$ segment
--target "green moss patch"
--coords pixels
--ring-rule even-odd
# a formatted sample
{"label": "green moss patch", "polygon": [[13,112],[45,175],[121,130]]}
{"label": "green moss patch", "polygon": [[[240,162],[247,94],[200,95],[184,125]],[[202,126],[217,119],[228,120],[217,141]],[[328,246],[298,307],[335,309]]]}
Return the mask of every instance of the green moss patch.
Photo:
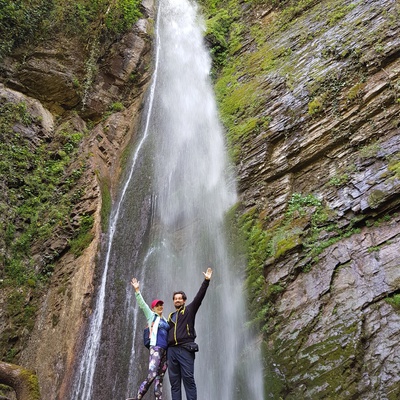
{"label": "green moss patch", "polygon": [[[25,103],[12,103],[0,98],[0,179],[2,183],[4,196],[0,199],[0,226],[5,229],[0,229],[1,261],[4,267],[0,272],[1,288],[9,291],[6,308],[9,323],[6,332],[2,332],[0,337],[2,356],[11,361],[18,352],[18,342],[20,337],[33,328],[38,297],[53,272],[55,262],[60,255],[45,244],[51,241],[57,231],[58,236],[72,239],[91,229],[85,220],[72,222],[71,212],[84,194],[84,188],[77,189],[77,184],[86,168],[86,160],[82,159],[76,160],[77,151],[83,137],[83,133],[66,124],[59,129],[50,142],[36,135],[34,142],[29,134],[23,133],[41,129],[41,121],[31,115]],[[40,252],[41,262],[32,259],[33,251]],[[75,224],[76,230],[71,230],[71,224]],[[85,247],[91,239],[86,238]]]}

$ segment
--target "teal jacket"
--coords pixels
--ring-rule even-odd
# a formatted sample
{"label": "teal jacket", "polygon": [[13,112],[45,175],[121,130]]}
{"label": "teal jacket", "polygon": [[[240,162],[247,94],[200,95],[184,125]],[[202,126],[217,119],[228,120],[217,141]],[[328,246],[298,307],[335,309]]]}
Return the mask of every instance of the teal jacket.
{"label": "teal jacket", "polygon": [[[135,292],[135,296],[137,300],[139,306],[143,311],[147,321],[148,326],[150,326],[150,346],[160,345],[160,343],[157,343],[157,338],[160,322],[164,327],[168,324],[167,320],[163,317],[161,318],[157,313],[153,312],[146,302],[144,300],[140,292]],[[165,324],[160,321],[163,320]],[[154,320],[154,324],[153,325],[153,320]],[[167,328],[168,330],[168,325]]]}

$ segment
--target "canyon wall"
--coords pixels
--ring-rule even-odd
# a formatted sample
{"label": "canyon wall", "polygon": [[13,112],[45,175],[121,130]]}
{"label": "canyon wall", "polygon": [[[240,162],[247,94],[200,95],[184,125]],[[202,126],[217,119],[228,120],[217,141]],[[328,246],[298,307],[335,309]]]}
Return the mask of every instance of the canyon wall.
{"label": "canyon wall", "polygon": [[[340,1],[305,1],[299,2],[221,2],[220,9],[205,1],[206,25],[221,26],[224,38],[209,29],[205,35],[215,59],[215,89],[233,160],[236,164],[240,201],[235,212],[247,242],[247,282],[251,317],[264,349],[266,399],[396,399],[400,396],[398,344],[400,340],[400,270],[398,252],[400,241],[399,207],[400,201],[400,6],[396,0]],[[101,214],[116,191],[126,149],[135,143],[144,93],[151,74],[152,6],[150,2],[143,5],[144,15],[129,32],[104,48],[99,42],[88,46],[77,39],[58,37],[34,47],[19,47],[2,62],[0,94],[2,101],[25,104],[35,123],[28,128],[15,124],[14,131],[31,140],[34,149],[57,138],[67,125],[70,132],[85,132],[73,170],[83,162],[86,168],[75,184],[82,189],[70,214],[70,226],[57,229],[47,241],[35,243],[31,251],[35,265],[40,269],[50,257],[55,265],[47,288],[42,292],[34,326],[29,330],[20,329],[9,338],[7,346],[16,350],[14,361],[37,372],[43,399],[62,398],[70,382],[73,364],[91,308],[98,265],[97,259],[106,225],[107,213]],[[71,253],[69,242],[81,215],[93,215],[92,239],[87,248],[78,255]],[[10,325],[5,308],[1,307],[0,321],[5,332]],[[76,78],[91,84],[77,89]],[[4,305],[10,291],[6,288],[0,297]],[[30,305],[29,291],[23,300]],[[6,199],[8,189],[1,183]]]}
{"label": "canyon wall", "polygon": [[233,154],[237,162],[241,204],[239,208],[248,239],[248,283],[251,312],[262,332],[267,369],[266,392],[269,398],[300,399],[394,399],[400,396],[398,344],[400,321],[399,309],[400,275],[398,246],[400,242],[399,208],[400,173],[400,76],[399,3],[394,1],[323,1],[319,2],[292,2],[280,11],[266,4],[249,8],[245,3],[238,5],[239,16],[231,26],[231,41],[238,28],[234,24],[244,24],[241,29],[241,45],[227,50],[229,54],[216,84],[222,116],[234,146]]}

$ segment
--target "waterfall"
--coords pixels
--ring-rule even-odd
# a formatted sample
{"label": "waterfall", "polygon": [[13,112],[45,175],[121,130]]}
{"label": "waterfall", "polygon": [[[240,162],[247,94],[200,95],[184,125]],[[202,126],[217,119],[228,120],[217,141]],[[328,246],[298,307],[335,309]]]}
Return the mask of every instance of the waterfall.
{"label": "waterfall", "polygon": [[[248,332],[243,289],[244,274],[241,258],[237,258],[229,240],[229,227],[226,222],[226,212],[237,202],[234,175],[227,158],[223,132],[219,119],[210,79],[211,60],[203,41],[202,22],[195,3],[188,0],[161,0],[157,13],[155,69],[146,107],[141,139],[134,152],[121,194],[114,208],[97,298],[75,382],[71,400],[111,400],[134,396],[147,371],[147,349],[143,348],[142,333],[145,321],[135,302],[133,290],[129,283],[132,275],[140,279],[142,295],[149,303],[154,297],[165,300],[165,313],[173,312],[172,293],[177,290],[184,290],[188,297],[187,304],[194,297],[204,278],[202,272],[211,266],[214,272],[208,291],[196,319],[197,342],[201,350],[196,354],[195,373],[199,400],[263,400],[262,371],[259,346]],[[164,399],[170,399],[167,376],[165,380]]]}

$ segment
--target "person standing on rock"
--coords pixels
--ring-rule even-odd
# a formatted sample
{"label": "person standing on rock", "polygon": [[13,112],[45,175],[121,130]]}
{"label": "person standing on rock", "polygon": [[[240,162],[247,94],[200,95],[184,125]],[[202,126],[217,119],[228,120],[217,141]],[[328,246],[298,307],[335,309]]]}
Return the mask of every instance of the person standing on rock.
{"label": "person standing on rock", "polygon": [[139,306],[143,311],[147,320],[148,325],[150,329],[150,351],[148,373],[147,378],[141,383],[136,397],[125,400],[137,400],[142,399],[147,392],[154,380],[154,392],[156,400],[162,400],[162,388],[164,376],[167,369],[167,352],[169,324],[162,314],[164,302],[158,299],[153,300],[151,304],[151,309],[145,302],[140,292],[140,283],[136,278],[132,278],[131,284],[135,290],[135,296]]}
{"label": "person standing on rock", "polygon": [[203,272],[205,278],[198,292],[191,303],[186,306],[186,294],[181,291],[173,293],[173,301],[176,311],[170,314],[168,318],[168,322],[170,326],[168,337],[168,371],[171,390],[172,400],[182,400],[181,385],[182,380],[185,389],[187,400],[197,400],[197,389],[194,377],[194,368],[195,352],[198,351],[198,345],[194,341],[196,337],[195,326],[195,318],[198,310],[207,291],[212,274],[212,269],[208,268],[206,272]]}

